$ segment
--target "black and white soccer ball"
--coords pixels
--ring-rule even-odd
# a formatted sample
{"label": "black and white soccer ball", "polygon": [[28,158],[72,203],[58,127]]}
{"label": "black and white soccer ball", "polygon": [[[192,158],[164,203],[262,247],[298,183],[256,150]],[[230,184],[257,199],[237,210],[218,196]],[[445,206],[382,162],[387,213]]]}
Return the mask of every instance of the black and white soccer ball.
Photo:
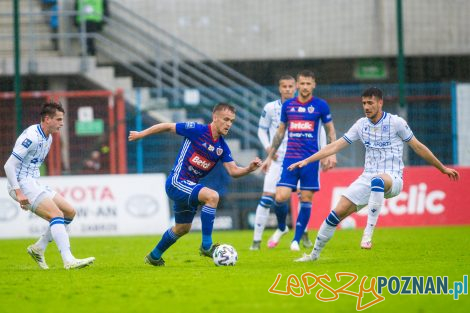
{"label": "black and white soccer ball", "polygon": [[233,246],[226,244],[222,244],[218,246],[217,246],[214,252],[213,256],[213,260],[216,266],[234,266],[238,260],[238,256],[237,252]]}

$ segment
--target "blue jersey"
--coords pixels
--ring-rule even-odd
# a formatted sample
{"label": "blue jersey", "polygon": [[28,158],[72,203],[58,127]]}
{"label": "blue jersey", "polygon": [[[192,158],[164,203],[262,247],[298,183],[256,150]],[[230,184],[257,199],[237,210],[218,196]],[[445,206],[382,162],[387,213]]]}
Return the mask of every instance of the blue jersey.
{"label": "blue jersey", "polygon": [[211,126],[198,124],[193,122],[176,123],[176,133],[185,137],[181,148],[174,165],[171,175],[179,181],[184,181],[188,180],[194,183],[196,183],[210,172],[219,160],[223,162],[229,162],[233,161],[230,150],[223,138],[221,137],[214,141],[212,135]]}
{"label": "blue jersey", "polygon": [[288,131],[288,140],[285,158],[288,162],[301,160],[315,153],[319,150],[320,132],[321,123],[327,123],[332,121],[329,107],[326,101],[322,99],[313,97],[309,102],[301,103],[297,97],[285,101],[282,107],[281,114],[281,121],[285,124]]}

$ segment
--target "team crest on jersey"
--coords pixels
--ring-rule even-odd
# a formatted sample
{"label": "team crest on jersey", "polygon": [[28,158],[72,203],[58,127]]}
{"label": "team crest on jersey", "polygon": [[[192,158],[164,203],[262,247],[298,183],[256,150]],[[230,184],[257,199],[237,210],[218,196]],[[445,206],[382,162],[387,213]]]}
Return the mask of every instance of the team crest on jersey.
{"label": "team crest on jersey", "polygon": [[298,110],[298,112],[302,113],[306,112],[306,109],[303,107],[299,107]]}
{"label": "team crest on jersey", "polygon": [[212,152],[213,150],[214,152],[215,147],[211,145],[209,145],[208,150]]}
{"label": "team crest on jersey", "polygon": [[314,111],[314,107],[313,106],[309,106],[307,110],[308,110],[308,113],[312,114]]}
{"label": "team crest on jersey", "polygon": [[195,128],[195,122],[189,122],[185,123],[185,128],[188,129]]}
{"label": "team crest on jersey", "polygon": [[26,138],[22,143],[22,146],[26,147],[24,148],[29,148],[32,143],[32,142],[31,140]]}
{"label": "team crest on jersey", "polygon": [[223,149],[221,148],[217,148],[216,151],[217,156],[219,156],[223,153]]}

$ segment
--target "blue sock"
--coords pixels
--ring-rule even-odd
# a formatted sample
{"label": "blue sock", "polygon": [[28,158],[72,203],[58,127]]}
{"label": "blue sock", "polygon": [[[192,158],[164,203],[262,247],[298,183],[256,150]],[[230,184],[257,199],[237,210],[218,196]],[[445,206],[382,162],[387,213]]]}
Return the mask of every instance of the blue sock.
{"label": "blue sock", "polygon": [[150,254],[153,259],[155,260],[160,259],[163,253],[180,238],[173,232],[171,228],[169,228],[163,235],[161,239],[154,249],[152,251]]}
{"label": "blue sock", "polygon": [[274,201],[274,210],[277,218],[279,230],[284,231],[286,227],[286,219],[288,211],[288,209],[287,202],[283,202],[279,203],[276,201]]}
{"label": "blue sock", "polygon": [[201,210],[201,214],[202,234],[202,246],[204,250],[209,250],[212,245],[212,234],[214,221],[215,217],[216,209],[208,206],[204,205]]}
{"label": "blue sock", "polygon": [[312,204],[309,202],[301,202],[299,214],[297,218],[296,226],[295,231],[294,241],[300,242],[300,240],[309,222],[310,217],[311,213]]}

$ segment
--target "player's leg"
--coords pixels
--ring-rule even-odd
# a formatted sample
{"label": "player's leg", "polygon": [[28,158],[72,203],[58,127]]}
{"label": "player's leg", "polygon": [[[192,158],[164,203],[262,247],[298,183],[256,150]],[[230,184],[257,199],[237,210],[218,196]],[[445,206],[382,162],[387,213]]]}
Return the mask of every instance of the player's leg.
{"label": "player's leg", "polygon": [[167,195],[174,201],[173,211],[175,218],[175,226],[171,227],[167,230],[165,232],[160,240],[150,253],[145,256],[144,262],[156,266],[164,266],[165,262],[162,257],[165,251],[169,249],[178,239],[188,233],[191,228],[193,219],[195,215],[197,207],[199,203],[198,198],[199,191],[204,187],[198,184],[190,183],[183,181],[178,181],[171,176],[168,176],[165,187]]}
{"label": "player's leg", "polygon": [[367,223],[361,241],[361,248],[366,249],[371,249],[372,245],[372,241],[373,233],[377,223],[381,209],[383,205],[385,191],[389,191],[391,189],[393,181],[389,175],[384,173],[373,177],[370,183],[370,190],[371,190],[368,203],[368,214]]}
{"label": "player's leg", "polygon": [[262,237],[269,215],[270,209],[274,202],[274,197],[276,190],[276,184],[278,181],[281,168],[281,163],[274,161],[271,165],[265,177],[263,187],[263,193],[256,210],[254,229],[253,242],[249,250],[259,250],[260,248]]}
{"label": "player's leg", "polygon": [[32,206],[35,214],[49,221],[51,235],[57,246],[60,252],[64,265],[65,269],[77,268],[81,268],[89,265],[93,263],[95,259],[93,256],[85,259],[76,259],[72,254],[70,250],[70,240],[65,228],[64,214],[59,208],[53,200],[45,195],[43,196],[40,195]]}
{"label": "player's leg", "polygon": [[312,202],[314,191],[310,190],[301,190],[300,204],[300,208],[295,225],[295,234],[290,247],[292,251],[300,251],[299,243],[301,239],[304,234],[310,219],[312,204]]}
{"label": "player's leg", "polygon": [[290,197],[292,191],[292,187],[283,186],[277,185],[276,191],[274,205],[273,205],[276,216],[278,223],[278,227],[272,236],[268,239],[268,247],[273,248],[277,246],[282,236],[284,236],[289,230],[286,224],[286,220],[288,212],[288,201]]}
{"label": "player's leg", "polygon": [[200,254],[205,256],[212,257],[213,252],[217,245],[213,245],[212,236],[214,220],[215,220],[216,210],[219,200],[219,195],[216,191],[206,187],[203,187],[200,191],[198,197],[198,201],[203,203],[201,210],[201,221],[202,239],[202,243],[200,247]]}
{"label": "player's leg", "polygon": [[309,164],[299,170],[300,174],[300,187],[301,191],[300,204],[300,209],[297,218],[294,238],[291,244],[291,250],[295,251],[299,251],[300,249],[299,243],[306,229],[310,219],[311,213],[312,203],[314,192],[318,191],[320,186],[319,175],[319,162],[318,161]]}
{"label": "player's leg", "polygon": [[335,209],[331,211],[325,220],[322,224],[319,230],[315,241],[314,246],[310,254],[304,254],[304,256],[294,261],[301,262],[314,261],[318,259],[323,249],[327,243],[333,236],[336,229],[341,220],[345,218],[354,212],[356,212],[356,205],[350,200],[342,195]]}
{"label": "player's leg", "polygon": [[254,228],[253,241],[251,247],[250,245],[250,250],[260,250],[260,247],[264,230],[266,226],[267,220],[269,216],[270,209],[273,204],[274,200],[274,194],[265,192],[264,191],[256,209],[255,219],[254,224]]}
{"label": "player's leg", "polygon": [[[73,207],[59,194],[48,187],[48,186],[44,186],[44,191],[54,202],[63,213],[64,215],[64,224],[67,232],[70,233],[70,224],[75,216],[76,213]],[[45,231],[34,244],[30,245],[27,249],[28,252],[38,263],[43,268],[40,263],[46,264],[44,255],[47,247],[49,243],[53,240],[51,232],[50,226],[48,226]]]}

